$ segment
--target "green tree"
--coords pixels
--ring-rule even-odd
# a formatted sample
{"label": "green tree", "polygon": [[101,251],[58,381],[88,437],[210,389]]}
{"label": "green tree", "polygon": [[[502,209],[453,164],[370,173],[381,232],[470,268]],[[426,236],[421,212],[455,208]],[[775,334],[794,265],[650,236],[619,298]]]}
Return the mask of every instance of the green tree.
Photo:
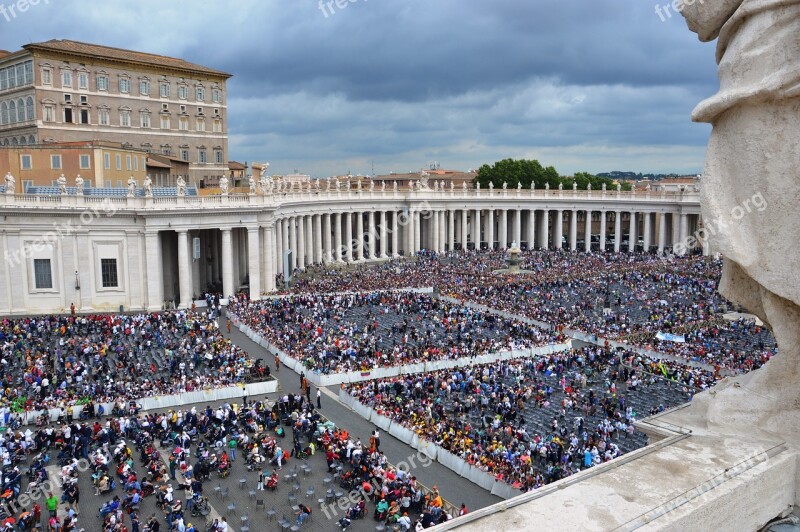
{"label": "green tree", "polygon": [[[561,176],[553,166],[543,167],[538,160],[526,160],[504,159],[491,165],[485,164],[478,169],[476,180],[484,190],[491,183],[497,188],[502,188],[504,181],[509,189],[515,189],[520,182],[523,188],[530,189],[532,182],[537,189],[544,189],[547,183],[551,189],[557,189],[560,183],[567,190],[571,189],[575,181],[578,189],[585,190],[590,183],[593,190],[600,190],[605,182],[608,190],[615,190],[616,186],[612,179],[596,176],[586,172],[578,172],[573,176]],[[630,190],[630,183],[622,182],[622,190]]]}

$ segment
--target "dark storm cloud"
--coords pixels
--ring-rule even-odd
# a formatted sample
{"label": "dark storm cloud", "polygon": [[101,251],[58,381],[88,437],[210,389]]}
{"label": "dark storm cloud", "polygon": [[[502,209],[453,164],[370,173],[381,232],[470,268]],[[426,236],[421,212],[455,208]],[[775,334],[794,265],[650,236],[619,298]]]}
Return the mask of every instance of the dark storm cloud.
{"label": "dark storm cloud", "polygon": [[677,16],[662,22],[650,0],[495,0],[491,2],[440,0],[356,0],[322,12],[316,0],[243,1],[233,2],[190,1],[129,3],[50,0],[5,23],[0,17],[0,48],[15,49],[26,42],[59,38],[69,38],[177,56],[234,73],[228,89],[232,159],[271,161],[276,172],[298,169],[322,176],[348,168],[366,174],[375,159],[376,171],[403,171],[422,166],[436,157],[446,166],[466,169],[509,156],[539,156],[562,171],[624,169],[666,171],[696,171],[701,167],[707,128],[688,122],[693,105],[716,90],[713,45],[700,45]]}

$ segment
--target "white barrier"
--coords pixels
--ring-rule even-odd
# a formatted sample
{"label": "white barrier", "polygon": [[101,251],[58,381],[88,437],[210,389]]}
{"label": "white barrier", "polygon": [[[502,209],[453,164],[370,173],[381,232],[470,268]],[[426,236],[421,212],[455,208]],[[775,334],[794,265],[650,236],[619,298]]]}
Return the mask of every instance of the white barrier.
{"label": "white barrier", "polygon": [[[272,380],[252,383],[241,386],[232,386],[200,390],[178,394],[173,394],[143,398],[135,401],[145,410],[159,409],[190,405],[196,403],[205,403],[243,397],[245,390],[249,397],[277,392],[278,381]],[[61,409],[26,411],[22,416],[24,424],[33,424],[38,416],[46,412],[51,421],[55,421],[61,413]],[[73,413],[73,419],[79,419],[85,405],[75,405],[72,407]],[[113,402],[96,404],[96,406],[103,405],[105,415],[110,415],[114,406]]]}
{"label": "white barrier", "polygon": [[388,417],[380,415],[376,411],[372,410],[372,413],[370,417],[370,422],[385,431],[389,431],[392,424],[392,420]]}

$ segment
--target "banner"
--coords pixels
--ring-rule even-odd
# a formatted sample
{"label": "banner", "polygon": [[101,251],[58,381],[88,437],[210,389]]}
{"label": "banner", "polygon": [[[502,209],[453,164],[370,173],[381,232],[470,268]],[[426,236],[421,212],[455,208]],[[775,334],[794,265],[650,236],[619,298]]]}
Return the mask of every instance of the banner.
{"label": "banner", "polygon": [[658,332],[656,335],[656,338],[663,341],[667,341],[679,343],[685,343],[685,336],[681,335],[677,335],[669,333]]}

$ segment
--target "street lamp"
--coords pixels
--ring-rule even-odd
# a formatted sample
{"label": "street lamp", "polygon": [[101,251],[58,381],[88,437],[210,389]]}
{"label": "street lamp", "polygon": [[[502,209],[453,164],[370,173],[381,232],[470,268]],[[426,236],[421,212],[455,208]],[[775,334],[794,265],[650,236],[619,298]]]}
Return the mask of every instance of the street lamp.
{"label": "street lamp", "polygon": [[80,284],[79,273],[76,269],[75,274],[75,288],[76,290],[80,290],[81,289]]}

